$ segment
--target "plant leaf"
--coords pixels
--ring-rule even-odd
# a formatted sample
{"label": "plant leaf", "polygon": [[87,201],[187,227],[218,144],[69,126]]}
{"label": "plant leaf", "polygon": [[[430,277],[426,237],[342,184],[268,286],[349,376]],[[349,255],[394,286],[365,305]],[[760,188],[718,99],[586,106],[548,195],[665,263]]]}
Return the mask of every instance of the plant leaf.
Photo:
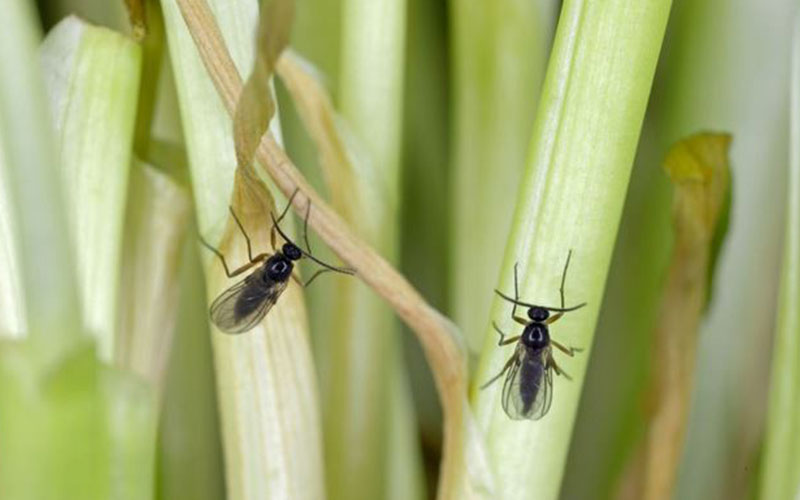
{"label": "plant leaf", "polygon": [[262,137],[269,127],[269,123],[275,112],[275,104],[270,83],[277,59],[289,42],[291,26],[294,14],[294,0],[264,0],[259,18],[256,42],[256,56],[252,72],[245,83],[234,113],[234,137],[238,164],[243,167],[251,165],[255,151]]}
{"label": "plant leaf", "polygon": [[[643,494],[645,498],[668,498],[672,492],[681,455],[693,377],[698,329],[702,313],[706,305],[710,268],[718,226],[726,209],[730,182],[728,153],[731,137],[727,134],[700,133],[681,140],[670,149],[663,165],[674,185],[673,200],[673,222],[675,239],[672,257],[654,335],[652,409],[648,425],[644,467],[638,471],[643,474]],[[633,485],[639,482],[629,478],[625,481]]]}

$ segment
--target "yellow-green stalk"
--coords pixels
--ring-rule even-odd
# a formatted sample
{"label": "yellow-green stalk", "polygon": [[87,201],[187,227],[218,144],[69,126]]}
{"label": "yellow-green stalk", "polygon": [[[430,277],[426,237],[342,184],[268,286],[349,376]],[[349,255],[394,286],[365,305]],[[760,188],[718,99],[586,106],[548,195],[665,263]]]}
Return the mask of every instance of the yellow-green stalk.
{"label": "yellow-green stalk", "polygon": [[[223,435],[227,493],[232,498],[284,497],[316,499],[324,496],[321,435],[316,394],[316,383],[311,358],[302,292],[291,283],[262,324],[242,335],[232,336],[214,330],[212,334]],[[219,245],[227,223],[228,233],[222,249],[230,263],[243,263],[246,255],[243,238],[230,224],[229,214],[236,161],[233,145],[232,124],[199,57],[176,1],[162,2],[167,36],[177,89],[193,185],[199,232],[212,244]],[[232,1],[208,2],[241,74],[247,76],[253,61],[258,5],[254,0]],[[256,213],[240,214],[258,251],[270,251],[265,234],[269,227],[268,200],[259,194],[257,200],[265,208]],[[234,282],[225,279],[220,262],[206,252],[203,262],[208,285],[209,302]],[[276,200],[281,209],[285,200]]]}
{"label": "yellow-green stalk", "polygon": [[[567,304],[589,302],[587,307],[568,314],[551,328],[551,336],[562,343],[585,349],[571,359],[556,351],[554,357],[574,381],[555,376],[552,409],[542,420],[531,422],[510,421],[500,405],[501,382],[483,391],[478,387],[499,371],[515,347],[497,347],[498,336],[488,327],[482,358],[471,393],[479,424],[486,436],[490,463],[496,475],[497,494],[506,499],[557,498],[595,326],[639,134],[671,4],[670,0],[615,0],[604,2],[573,0],[564,3],[533,132],[531,151],[518,195],[518,201],[498,288],[513,293],[513,267],[519,261],[521,297],[530,302],[558,305],[561,272],[570,249],[573,253],[566,285]],[[511,305],[495,297],[491,318],[510,334],[519,333],[520,326],[510,319]]]}

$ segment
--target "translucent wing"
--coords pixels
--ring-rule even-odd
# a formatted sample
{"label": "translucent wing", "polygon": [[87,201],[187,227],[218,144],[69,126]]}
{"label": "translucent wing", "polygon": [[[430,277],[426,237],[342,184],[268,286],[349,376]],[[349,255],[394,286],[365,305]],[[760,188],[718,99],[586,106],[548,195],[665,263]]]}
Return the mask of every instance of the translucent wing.
{"label": "translucent wing", "polygon": [[212,304],[210,308],[210,315],[213,322],[220,330],[232,334],[246,332],[259,323],[276,302],[288,284],[288,280],[282,281],[270,280],[260,268],[221,294]]}
{"label": "translucent wing", "polygon": [[509,369],[503,385],[502,400],[503,409],[511,419],[518,420],[526,419],[537,420],[543,417],[549,410],[552,400],[552,374],[547,363],[549,352],[549,347],[542,349],[531,349],[519,344],[515,356],[515,361]]}

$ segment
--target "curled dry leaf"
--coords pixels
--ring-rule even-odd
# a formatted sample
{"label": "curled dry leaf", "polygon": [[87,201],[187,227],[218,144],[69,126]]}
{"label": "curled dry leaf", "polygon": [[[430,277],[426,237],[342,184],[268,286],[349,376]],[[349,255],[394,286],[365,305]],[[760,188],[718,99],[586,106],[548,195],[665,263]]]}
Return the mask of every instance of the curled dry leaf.
{"label": "curled dry leaf", "polygon": [[275,112],[275,106],[270,85],[270,81],[277,59],[289,42],[290,30],[294,13],[294,0],[264,0],[260,13],[256,43],[256,57],[252,71],[237,102],[234,114],[234,136],[237,161],[240,166],[250,165],[261,138],[267,130],[271,119]]}
{"label": "curled dry leaf", "polygon": [[[332,102],[306,62],[292,51],[288,49],[277,63],[276,70],[291,95],[300,116],[317,149],[323,174],[335,206],[346,208],[352,205],[342,198],[346,195],[347,187],[356,185],[351,158],[345,143],[338,135],[336,122],[338,118]],[[346,220],[351,220],[348,214],[343,214]]]}
{"label": "curled dry leaf", "polygon": [[674,247],[654,336],[651,413],[649,418],[646,442],[633,458],[642,461],[641,467],[631,467],[629,475],[623,481],[627,492],[637,498],[656,499],[670,499],[682,450],[694,367],[698,328],[708,293],[708,278],[717,230],[725,211],[730,181],[728,151],[731,139],[728,134],[701,133],[683,139],[672,147],[665,160],[664,167],[674,186],[673,205]]}
{"label": "curled dry leaf", "polygon": [[[418,337],[432,370],[442,404],[444,416],[444,442],[438,493],[439,498],[456,498],[460,482],[463,478],[465,429],[469,420],[466,399],[466,361],[464,349],[456,329],[449,320],[428,304],[414,287],[384,259],[357,237],[344,222],[310,186],[271,134],[262,137],[254,158],[262,165],[278,187],[288,196],[297,189],[301,190],[292,203],[296,211],[303,211],[309,199],[314,207],[308,223],[342,261],[357,271],[357,275],[389,304]],[[205,0],[178,0],[177,2],[192,38],[226,109],[233,115],[242,87],[242,82]]]}

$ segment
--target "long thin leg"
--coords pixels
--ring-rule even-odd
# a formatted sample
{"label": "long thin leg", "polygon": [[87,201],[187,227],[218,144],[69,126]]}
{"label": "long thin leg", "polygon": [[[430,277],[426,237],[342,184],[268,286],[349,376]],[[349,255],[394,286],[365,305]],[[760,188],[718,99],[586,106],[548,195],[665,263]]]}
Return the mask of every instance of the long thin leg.
{"label": "long thin leg", "polygon": [[[572,250],[570,250],[565,265],[562,275],[562,278],[560,287],[560,291],[561,309],[565,309],[565,281],[568,267],[570,262]],[[546,322],[548,325],[553,323],[559,319],[563,316],[564,312],[560,312],[550,317]]]}
{"label": "long thin leg", "polygon": [[485,383],[479,389],[484,390],[497,380],[503,376],[507,370],[511,367],[513,363],[516,359],[516,356],[511,356],[504,366],[500,372]]}
{"label": "long thin leg", "polygon": [[567,272],[571,257],[572,252],[571,248],[568,253],[568,257],[566,261],[562,275],[561,285],[560,288],[561,308],[564,309],[565,307],[565,281]]}
{"label": "long thin leg", "polygon": [[497,345],[500,346],[511,344],[517,342],[521,336],[512,337],[507,340],[505,339],[506,335],[493,320],[492,325],[496,332],[500,335],[500,339]]}
{"label": "long thin leg", "polygon": [[299,191],[298,187],[292,194],[289,198],[286,205],[284,209],[276,220],[271,229],[270,238],[273,249],[277,249],[276,244],[275,225],[281,222],[284,217],[287,213],[289,209],[292,204],[293,200]]}
{"label": "long thin leg", "polygon": [[309,286],[311,282],[315,280],[318,276],[324,273],[333,271],[330,269],[320,269],[315,272],[303,285],[304,288]]}
{"label": "long thin leg", "polygon": [[220,260],[222,264],[226,274],[228,278],[232,278],[243,273],[261,262],[257,260],[249,262],[232,271],[230,271],[224,256],[221,252],[207,242],[200,236],[199,237],[200,241],[204,246],[215,254]]}
{"label": "long thin leg", "polygon": [[[515,301],[520,301],[519,300],[519,296],[518,275],[518,262],[515,262],[514,269],[514,279]],[[516,318],[516,313],[517,303],[515,302],[512,311],[512,317]]]}
{"label": "long thin leg", "polygon": [[308,236],[308,222],[310,214],[311,208],[311,202],[310,197],[308,200],[305,218],[304,217],[303,235],[306,247],[306,250],[308,254],[312,253]]}
{"label": "long thin leg", "polygon": [[279,224],[287,213],[292,204],[293,200],[299,191],[298,187],[292,194],[288,200],[286,205],[284,209],[279,216],[276,221]]}
{"label": "long thin leg", "polygon": [[552,355],[551,354],[548,358],[548,365],[553,368],[557,375],[562,376],[563,376],[568,380],[573,381],[572,377],[560,368],[552,357]]}
{"label": "long thin leg", "polygon": [[229,206],[229,210],[232,216],[244,237],[246,241],[248,256],[250,262],[254,262],[254,259],[252,255],[251,241],[242,224],[231,206]]}
{"label": "long thin leg", "polygon": [[[512,309],[512,318],[518,323],[524,326],[526,326],[531,322],[527,319],[516,315],[517,305],[519,305],[514,301],[514,305]],[[514,281],[515,297],[515,301],[518,301],[519,299],[518,271],[518,262],[516,262],[514,266]]]}
{"label": "long thin leg", "polygon": [[575,353],[583,351],[583,348],[571,347],[567,347],[554,340],[551,337],[550,341],[553,345],[570,357],[574,356]]}

